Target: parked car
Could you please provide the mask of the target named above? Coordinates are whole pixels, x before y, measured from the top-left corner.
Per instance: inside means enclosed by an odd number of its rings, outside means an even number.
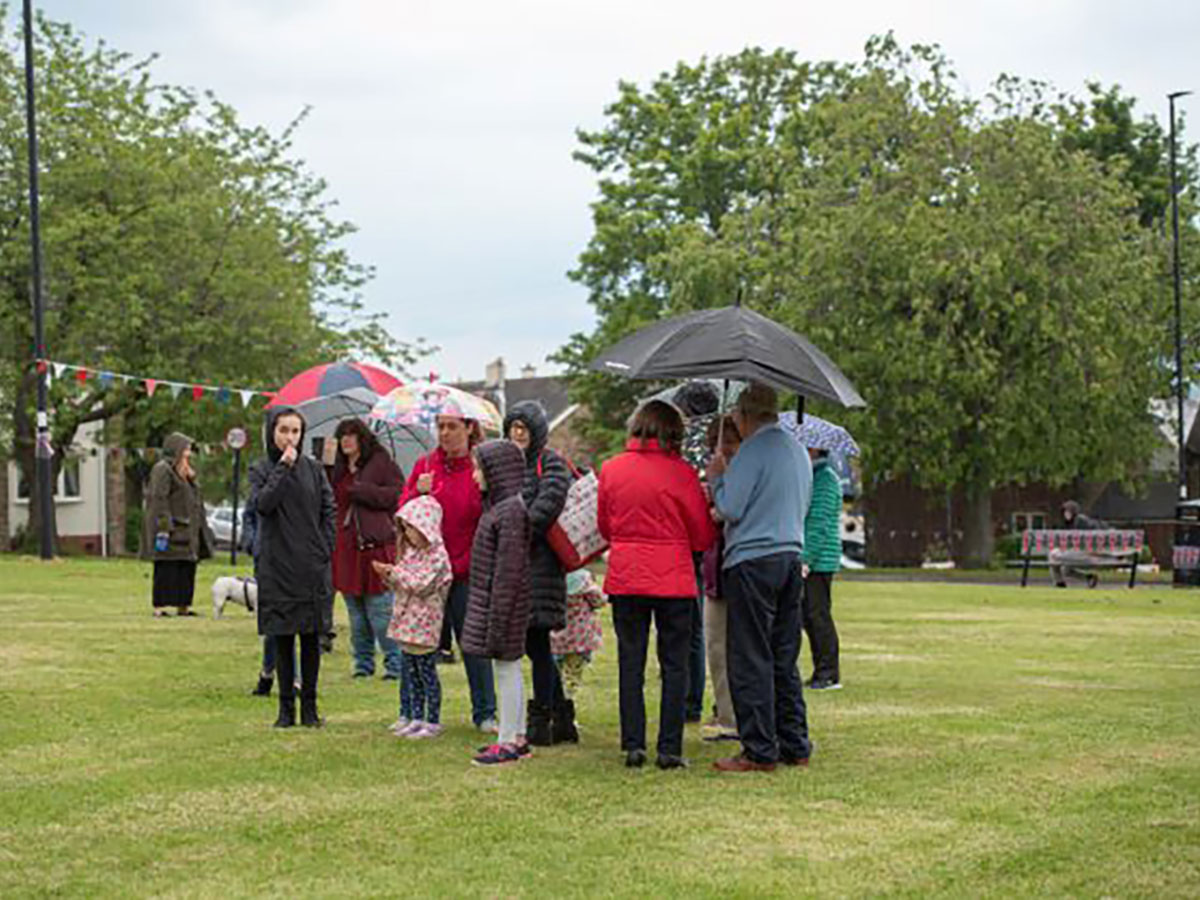
[[[207,517],[208,524],[215,537],[218,549],[228,549],[232,546],[233,534],[233,510],[229,505],[209,509]]]

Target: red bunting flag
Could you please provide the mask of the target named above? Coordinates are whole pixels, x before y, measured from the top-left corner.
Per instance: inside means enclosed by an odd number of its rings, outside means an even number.
[[[193,400],[197,401],[201,399],[203,395],[204,391],[203,387],[199,385],[193,385],[192,388],[192,394]]]
[[[152,397],[154,394],[158,383],[156,379],[150,378],[146,378],[144,382],[146,390],[148,396]]]
[[[85,369],[78,369],[75,377],[79,384],[85,384],[87,380],[88,376],[88,371]]]

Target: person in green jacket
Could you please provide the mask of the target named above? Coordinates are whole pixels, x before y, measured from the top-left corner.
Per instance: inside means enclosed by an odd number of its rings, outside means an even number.
[[[807,687],[813,690],[827,690],[840,689],[839,652],[838,634],[832,616],[832,580],[840,567],[841,555],[840,523],[843,497],[840,480],[830,463],[828,451],[808,448],[809,455],[813,462],[813,482],[811,503],[805,521],[805,537],[804,554],[806,574],[802,613],[802,625],[810,643],[814,671]]]

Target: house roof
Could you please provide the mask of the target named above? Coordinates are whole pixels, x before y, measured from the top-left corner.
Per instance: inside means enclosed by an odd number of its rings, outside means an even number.
[[[505,404],[508,408],[518,402],[532,400],[540,402],[546,411],[548,420],[552,423],[558,422],[571,408],[566,380],[555,376],[542,376],[538,377],[506,379],[504,386]],[[498,390],[482,381],[460,382],[455,386],[467,391],[484,397],[500,407]]]
[[[1144,495],[1132,496],[1123,491],[1116,482],[1109,483],[1088,512],[1094,517],[1110,522],[1174,519],[1179,487],[1174,481],[1156,481],[1148,485]]]

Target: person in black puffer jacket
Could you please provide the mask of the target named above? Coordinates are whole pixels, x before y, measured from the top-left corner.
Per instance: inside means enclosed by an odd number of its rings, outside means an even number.
[[[550,649],[550,632],[566,627],[566,576],[562,565],[546,538],[547,531],[562,513],[571,481],[571,472],[562,457],[546,446],[549,435],[548,419],[543,407],[535,401],[523,401],[511,405],[504,419],[504,435],[522,448],[525,454],[525,477],[522,495],[530,517],[533,536],[530,548],[531,610],[526,646],[532,669],[533,697],[529,702],[526,732],[530,744],[545,746],[553,743],[578,741],[573,702],[565,698],[559,673]]]

